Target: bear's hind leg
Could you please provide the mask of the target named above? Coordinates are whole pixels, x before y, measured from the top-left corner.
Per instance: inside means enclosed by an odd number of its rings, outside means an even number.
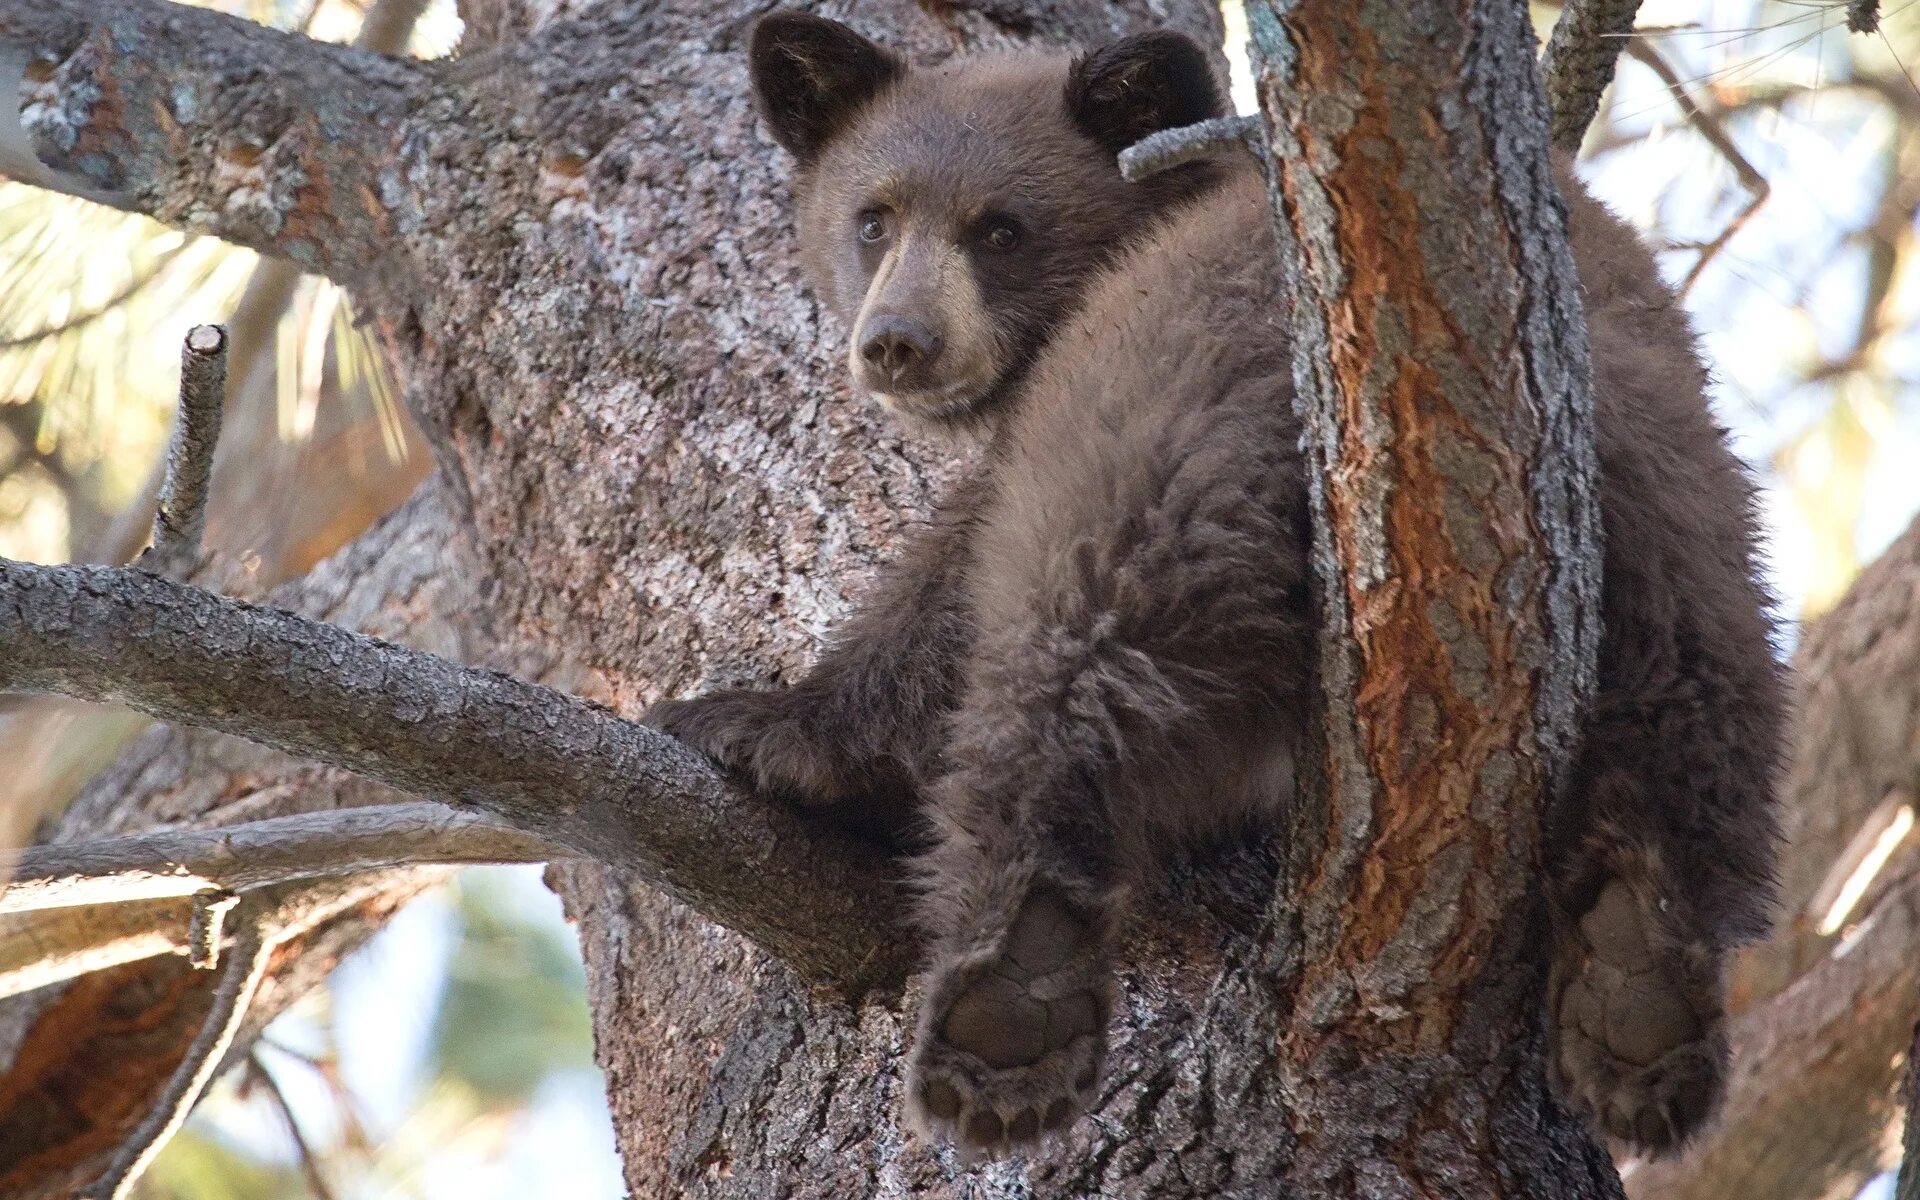
[[[1017,768],[1036,763],[1018,751],[948,776],[933,789],[936,847],[922,860],[924,921],[934,935],[910,1073],[909,1116],[923,1133],[951,1139],[967,1153],[998,1154],[1061,1129],[1089,1106],[1100,1076],[1112,1003],[1111,945],[1123,905],[1104,800],[1090,779],[1053,779]]]
[[[1555,1042],[1550,1062],[1557,1091],[1608,1135],[1640,1153],[1663,1154],[1683,1146],[1717,1110],[1724,1087],[1729,1051],[1724,1029],[1724,952],[1700,931],[1687,929],[1655,855],[1616,847],[1595,856],[1600,866],[1584,888],[1583,911],[1558,913],[1549,988],[1550,1022]]]

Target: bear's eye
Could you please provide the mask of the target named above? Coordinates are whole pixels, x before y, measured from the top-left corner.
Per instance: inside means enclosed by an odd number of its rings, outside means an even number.
[[[858,229],[860,240],[866,243],[876,243],[885,239],[888,234],[888,224],[885,213],[880,210],[867,210],[860,214]]]
[[[996,217],[988,219],[983,228],[982,240],[989,247],[997,251],[1004,251],[1012,249],[1019,243],[1021,235],[1020,227],[1013,219],[1006,217]]]

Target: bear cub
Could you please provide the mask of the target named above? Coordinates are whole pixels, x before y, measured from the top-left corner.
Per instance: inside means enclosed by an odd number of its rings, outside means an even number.
[[[1183,35],[1144,33],[1080,56],[1023,52],[914,67],[839,23],[777,12],[755,27],[750,68],[762,118],[795,161],[800,244],[819,294],[852,331],[847,363],[856,385],[910,421],[982,440],[981,464],[876,583],[807,677],[785,691],[732,691],[661,705],[653,720],[768,791],[807,805],[912,804],[930,845],[916,860],[929,965],[908,1087],[910,1115],[924,1131],[994,1154],[1061,1130],[1093,1102],[1102,1071],[1127,894],[1156,866],[1155,848],[1275,817],[1291,796],[1294,752],[1315,716],[1307,502],[1281,277],[1263,185],[1251,162],[1197,162],[1136,185],[1121,180],[1114,155],[1143,136],[1225,112],[1204,52]],[[1557,167],[1590,323],[1605,542],[1600,690],[1586,729],[1569,822],[1551,843],[1553,1076],[1560,1094],[1610,1135],[1643,1152],[1672,1150],[1700,1127],[1718,1103],[1727,1061],[1722,1015],[1725,955],[1765,931],[1775,828],[1770,784],[1784,704],[1755,557],[1751,483],[1711,416],[1689,325],[1640,241],[1584,191],[1563,162]]]

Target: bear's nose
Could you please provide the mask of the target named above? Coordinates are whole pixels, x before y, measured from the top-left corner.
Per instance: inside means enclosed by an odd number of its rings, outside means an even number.
[[[874,318],[869,324],[867,336],[861,347],[861,356],[869,366],[895,382],[914,371],[925,370],[939,354],[942,339],[922,322],[903,316],[887,315]]]

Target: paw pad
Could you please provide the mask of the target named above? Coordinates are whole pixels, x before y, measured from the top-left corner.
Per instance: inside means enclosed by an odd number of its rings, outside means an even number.
[[[1002,1153],[1064,1128],[1090,1101],[1104,1055],[1110,977],[1095,929],[1056,895],[1042,891],[1029,896],[1002,940],[998,954],[985,964],[935,966],[910,1073],[910,1112],[925,1133],[952,1138],[969,1155]]]
[[[1613,879],[1603,888],[1591,909],[1560,938],[1552,981],[1555,1082],[1564,1098],[1586,1113],[1602,1131],[1639,1151],[1658,1154],[1677,1149],[1710,1118],[1721,1097],[1727,1048],[1720,1026],[1721,1000],[1713,955],[1670,936],[1655,907],[1644,903],[1623,879]]]

